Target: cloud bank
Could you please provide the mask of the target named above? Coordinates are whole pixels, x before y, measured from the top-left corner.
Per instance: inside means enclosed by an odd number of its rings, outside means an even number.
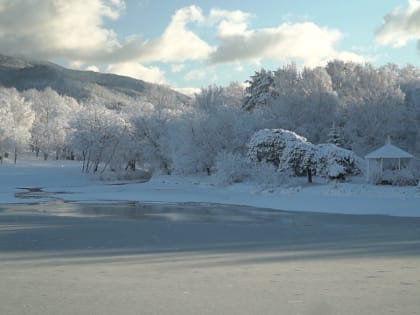
[[[167,80],[166,80],[164,72],[159,68],[155,66],[148,67],[141,64],[142,63],[130,62],[122,62],[124,63],[111,64],[107,67],[106,71],[110,73],[131,77],[150,82],[161,84],[167,84]]]
[[[283,61],[291,59],[297,59],[302,60],[305,65],[312,66],[316,66],[324,63],[329,60],[337,58],[361,62],[365,60],[362,56],[346,51],[337,51],[333,46],[343,35],[337,30],[322,28],[310,22],[292,24],[288,23],[283,24],[276,28],[269,28],[254,30],[243,29],[241,32],[228,32],[224,29],[219,35],[220,44],[215,52],[210,55],[210,63],[221,63],[239,61],[245,60],[256,61],[263,59],[268,59],[278,61]]]
[[[243,62],[259,63],[263,60],[282,61],[298,60],[305,65],[316,66],[336,58],[357,61],[365,61],[364,57],[349,51],[338,50],[334,47],[343,37],[339,30],[323,27],[311,22],[295,23],[285,23],[271,28],[253,29],[250,24],[252,14],[238,10],[232,11],[213,9],[206,15],[195,5],[178,9],[172,16],[162,34],[156,38],[143,38],[142,34],[136,34],[127,38],[119,38],[115,31],[106,27],[106,21],[120,19],[126,7],[124,0],[30,0],[0,0],[0,53],[9,54],[25,54],[31,57],[45,59],[60,58],[67,59],[74,67],[96,69],[100,65],[108,71],[158,83],[167,83],[164,73],[155,63],[164,63],[173,66],[172,73],[186,71],[186,80],[193,80],[203,76],[199,70],[185,69],[184,64],[189,61],[198,62],[205,66],[227,63],[237,64]],[[411,1],[412,6],[418,5],[418,1]],[[414,17],[411,23],[416,23]]]
[[[118,19],[125,6],[124,1],[115,0],[86,0],[34,0],[30,1],[24,0],[0,0],[0,45],[2,53],[15,54],[28,54],[34,57],[50,58],[59,57],[69,58],[71,60],[80,60],[93,59],[97,54],[110,53],[120,47],[116,34],[113,30],[107,29],[103,26],[105,19]]]

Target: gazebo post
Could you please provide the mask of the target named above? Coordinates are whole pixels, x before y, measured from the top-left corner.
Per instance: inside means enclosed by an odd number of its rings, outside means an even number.
[[[381,164],[380,162],[381,170],[381,176],[382,178],[383,170],[383,158],[381,158]]]
[[[398,166],[398,170],[401,171],[401,158],[399,158],[398,161],[399,161]]]
[[[368,159],[367,168],[367,179],[369,183],[371,181],[370,166],[370,159]]]

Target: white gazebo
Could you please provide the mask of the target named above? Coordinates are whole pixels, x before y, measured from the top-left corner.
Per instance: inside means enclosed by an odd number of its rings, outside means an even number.
[[[365,156],[365,158],[367,161],[367,178],[370,183],[379,183],[385,180],[384,175],[385,172],[393,172],[391,173],[401,172],[401,170],[407,167],[409,163],[414,157],[414,156],[407,152],[391,144],[390,136],[388,137],[385,145],[382,147],[372,152]]]

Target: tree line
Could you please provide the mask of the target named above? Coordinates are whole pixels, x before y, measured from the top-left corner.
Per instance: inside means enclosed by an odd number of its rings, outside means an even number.
[[[396,144],[415,154],[420,153],[420,69],[410,65],[403,67],[390,64],[379,67],[335,60],[323,67],[299,69],[295,64],[289,64],[274,70],[261,69],[253,74],[245,84],[235,82],[225,87],[213,85],[202,89],[191,101],[180,104],[173,97],[160,93],[159,89],[150,92],[146,98],[115,97],[115,106],[99,98],[89,98],[79,102],[68,96],[60,95],[52,89],[19,91],[0,87],[0,157],[12,154],[16,162],[20,152],[30,150],[40,158],[49,159],[75,158],[83,160],[83,172],[95,172],[135,170],[139,165],[166,173],[190,173],[204,172],[211,174],[216,171],[222,160],[228,156],[245,155],[248,141],[256,131],[267,128],[280,128],[296,132],[315,144],[331,141],[332,135],[337,143],[361,156],[382,144],[389,134]]]

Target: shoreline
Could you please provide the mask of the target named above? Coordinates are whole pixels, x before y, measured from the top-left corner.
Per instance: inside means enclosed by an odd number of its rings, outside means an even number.
[[[225,186],[218,184],[215,178],[204,175],[192,175],[188,176],[178,175],[158,175],[143,183],[129,182],[122,185],[118,182],[100,181],[96,176],[80,173],[80,163],[67,161],[26,161],[16,165],[5,164],[0,167],[0,203],[5,204],[42,202],[55,199],[71,202],[91,203],[100,202],[104,203],[129,202],[157,202],[166,203],[191,202],[247,206],[288,211],[331,213],[344,214],[386,215],[404,217],[420,217],[420,191],[417,187],[377,186],[365,183],[362,178],[353,178],[352,182],[338,183],[325,183],[320,181],[311,185],[306,184],[305,179],[293,178],[288,186],[263,187],[255,183],[246,182]]]

